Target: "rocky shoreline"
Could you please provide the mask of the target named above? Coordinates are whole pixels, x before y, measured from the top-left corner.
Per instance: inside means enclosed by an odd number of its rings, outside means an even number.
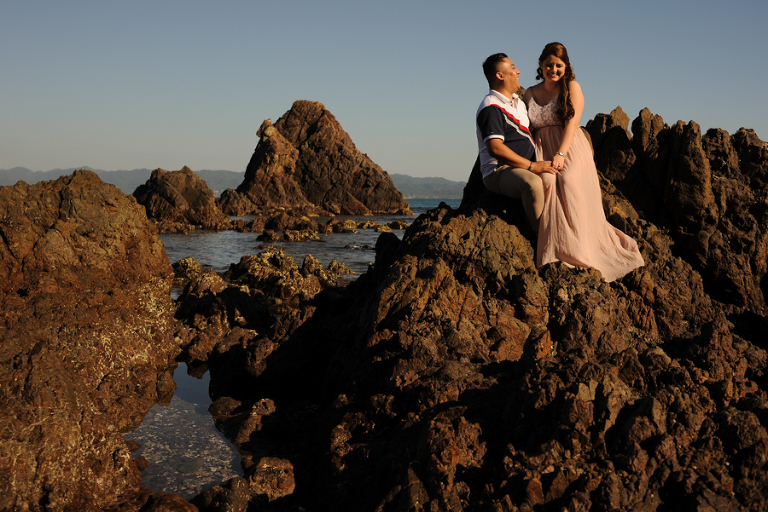
[[[430,511],[639,510],[763,510],[768,508],[768,409],[766,283],[768,252],[768,147],[750,130],[701,132],[695,123],[668,125],[645,109],[633,122],[619,109],[586,125],[595,150],[608,220],[637,240],[647,265],[608,285],[596,271],[550,264],[539,272],[520,206],[485,191],[474,168],[458,209],[443,205],[415,219],[401,238],[385,231],[377,240],[375,265],[347,287],[335,286],[343,267],[323,268],[309,257],[300,265],[277,250],[245,257],[224,276],[200,271],[191,260],[175,266],[175,275],[187,284],[175,305],[169,296],[174,270],[163,253],[147,200],[139,204],[85,170],[49,183],[0,188],[3,322],[0,409],[4,414],[0,457],[0,510],[311,510]],[[157,400],[168,400],[174,387],[170,375],[176,358],[210,375],[211,415],[242,454],[245,475],[206,490],[190,502],[141,488],[138,464],[121,438]]]
[[[0,366],[0,408],[2,416],[0,458],[0,510],[101,510],[122,506],[130,500],[185,504],[176,496],[153,495],[141,487],[140,472],[123,438],[123,433],[136,426],[154,403],[170,400],[175,386],[171,377],[180,348],[173,337],[175,303],[169,298],[173,272],[153,225],[135,201],[88,171],[77,171],[71,176],[30,186],[23,183],[0,189],[0,265],[4,279],[0,285],[2,358]]]
[[[227,189],[217,198],[204,181],[186,166],[178,171],[169,172],[157,168],[144,185],[139,186],[133,194],[139,203],[145,206],[148,217],[156,221],[161,233],[186,232],[193,229],[233,229],[261,231],[271,223],[280,222],[291,230],[305,229],[297,226],[310,222],[307,218],[315,216],[393,214],[408,215],[412,213],[402,195],[395,187],[391,177],[366,155],[357,150],[351,139],[331,113],[319,102],[298,101],[273,125],[267,118],[258,131],[259,141],[248,165],[243,182],[235,190]],[[255,222],[232,221],[230,216],[241,217],[247,215],[256,216]]]

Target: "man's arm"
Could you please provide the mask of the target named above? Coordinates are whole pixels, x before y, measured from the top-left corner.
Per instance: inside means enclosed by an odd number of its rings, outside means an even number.
[[[519,155],[504,144],[503,140],[499,138],[492,138],[485,141],[486,147],[490,155],[497,159],[500,163],[510,165],[517,168],[526,169],[530,167],[530,171],[536,174],[548,173],[555,174],[560,174],[552,165],[552,161],[545,161],[533,162]]]

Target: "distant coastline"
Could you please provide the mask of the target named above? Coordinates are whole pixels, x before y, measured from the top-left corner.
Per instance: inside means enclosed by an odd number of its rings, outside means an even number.
[[[105,171],[84,166],[70,169],[55,169],[48,171],[35,171],[22,167],[17,167],[0,171],[0,186],[13,186],[16,182],[21,181],[32,184],[42,181],[54,180],[63,175],[69,175],[76,170],[83,169],[94,172],[105,182],[115,185],[126,194],[132,194],[138,186],[143,184],[149,179],[152,169],[144,169]],[[465,182],[447,180],[440,177],[414,177],[402,174],[390,174],[395,186],[403,195],[406,200],[417,199],[461,199]],[[194,172],[204,180],[217,197],[228,188],[235,189],[242,183],[245,173],[222,170],[202,170]]]

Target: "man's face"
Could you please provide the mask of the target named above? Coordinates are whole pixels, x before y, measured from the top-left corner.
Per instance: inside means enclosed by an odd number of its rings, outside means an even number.
[[[497,78],[500,73],[502,78],[509,90],[516,91],[520,87],[519,76],[520,72],[509,58],[505,58],[497,65]]]

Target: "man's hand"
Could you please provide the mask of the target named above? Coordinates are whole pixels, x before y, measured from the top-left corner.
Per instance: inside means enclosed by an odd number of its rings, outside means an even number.
[[[501,138],[492,138],[485,142],[488,153],[500,162],[517,168],[528,169],[532,161],[521,156],[514,152],[506,146]],[[533,162],[530,171],[536,174],[549,173],[556,175],[560,173],[552,166],[552,161],[541,161],[539,162]]]
[[[531,172],[538,174],[548,173],[558,175],[559,171],[552,166],[552,161],[538,161],[532,163]]]

